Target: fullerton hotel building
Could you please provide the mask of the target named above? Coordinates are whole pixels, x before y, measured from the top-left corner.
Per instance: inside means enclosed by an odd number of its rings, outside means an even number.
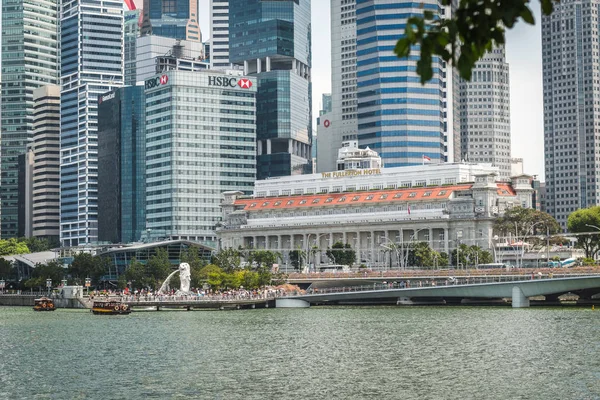
[[[289,263],[289,250],[313,251],[315,264],[335,264],[335,260],[328,259],[324,252],[336,242],[348,243],[356,253],[356,263],[378,268],[397,262],[391,249],[403,248],[412,242],[424,241],[437,251],[449,253],[460,244],[475,245],[488,249],[496,245],[492,231],[494,220],[510,207],[519,206],[531,208],[533,192],[530,175],[523,175],[500,181],[497,167],[463,162],[404,167],[384,168],[344,169],[332,172],[267,179],[256,182],[253,196],[244,197],[241,192],[225,192],[222,204],[223,220],[217,231],[221,248],[243,248],[266,249],[283,253],[284,264]],[[338,169],[345,167],[338,162]]]

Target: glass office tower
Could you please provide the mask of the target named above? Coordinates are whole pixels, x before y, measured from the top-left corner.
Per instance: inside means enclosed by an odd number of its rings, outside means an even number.
[[[141,35],[153,35],[198,42],[202,43],[202,37],[198,21],[198,4],[197,0],[144,0],[143,9],[143,21],[141,31]]]
[[[98,101],[98,242],[127,243],[139,241],[146,225],[145,214],[145,183],[146,155],[145,105],[144,86],[128,86],[99,96]]]
[[[368,147],[378,152],[386,167],[395,167],[422,164],[425,155],[430,158],[432,163],[447,162],[446,79],[445,63],[438,57],[432,57],[433,78],[424,85],[420,84],[420,78],[416,72],[416,63],[420,57],[417,49],[413,49],[409,58],[400,59],[392,52],[408,18],[425,10],[431,11],[442,18],[445,11],[437,0],[425,0],[421,2],[378,0],[361,0],[356,3],[356,34],[358,122],[358,139],[360,148]]]
[[[84,0],[71,0],[63,3],[61,17],[61,215],[61,240],[64,247],[97,242],[97,123],[97,102],[98,96],[124,84],[124,67],[123,54],[124,34],[123,25],[124,21],[122,1],[112,1],[106,0],[91,2]]]
[[[244,74],[256,77],[258,84],[256,125],[257,123],[257,179],[306,173],[312,172],[311,154],[312,134],[311,42],[311,22],[310,15],[311,5],[309,0],[284,0],[275,2],[263,0],[229,0],[229,29],[230,63],[244,66]]]
[[[2,78],[1,101],[1,142],[0,165],[1,235],[3,239],[17,236],[18,231],[17,204],[25,200],[18,197],[18,156],[25,153],[27,143],[32,140],[33,124],[33,90],[39,87],[50,84],[58,84],[59,74],[58,30],[59,4],[57,0],[2,0]]]

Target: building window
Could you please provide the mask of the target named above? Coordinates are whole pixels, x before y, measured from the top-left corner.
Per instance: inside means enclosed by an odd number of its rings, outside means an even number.
[[[333,200],[333,198],[329,197],[331,198],[327,198],[325,202],[328,203],[332,202]]]
[[[319,201],[319,199],[317,198],[313,200],[312,203],[313,204],[317,204]]]
[[[302,205],[306,203],[308,201],[304,199],[300,201],[299,204],[300,205]]]
[[[293,200],[289,200],[286,204],[287,205],[291,205],[295,202]]]
[[[439,192],[438,195],[439,196],[443,196],[448,192],[445,190],[443,190]]]
[[[252,203],[250,206],[251,208],[256,207],[257,203]]]
[[[388,195],[386,194],[382,194],[379,199],[381,200],[386,199],[387,199]]]
[[[409,198],[417,197],[416,196],[417,193],[416,192],[412,192],[409,194]]]
[[[262,207],[268,206],[269,204],[269,202],[264,202],[262,205]]]
[[[281,201],[276,201],[274,204],[274,206],[279,206],[281,203]]]
[[[431,191],[428,191],[424,193],[423,196],[424,197],[430,197],[432,193]]]
[[[368,195],[365,200],[371,200],[375,197],[373,195]]]
[[[341,197],[338,201],[338,202],[342,202],[346,201],[346,197],[345,196]]]
[[[402,197],[402,193],[396,193],[393,198],[396,199],[400,198]]]
[[[360,197],[361,196],[354,196],[351,201],[358,201]]]

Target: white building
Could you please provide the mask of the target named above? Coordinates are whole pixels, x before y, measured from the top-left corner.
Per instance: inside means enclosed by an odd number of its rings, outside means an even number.
[[[191,62],[195,60],[198,63],[205,64],[205,69],[209,68],[208,63],[203,63],[203,44],[198,42],[170,38],[153,35],[139,36],[136,42],[136,56],[137,74],[136,78],[138,82],[144,81],[157,74],[157,57],[169,56],[178,59],[186,59]]]
[[[211,69],[231,69],[232,65],[229,61],[229,0],[210,0],[210,30],[211,34],[210,43],[210,57]]]
[[[338,150],[337,165],[336,171],[348,170],[367,169],[378,169],[383,167],[381,159],[376,152],[368,148],[364,149],[358,149],[357,140],[342,142],[342,148]]]
[[[222,227],[217,231],[221,247],[243,247],[275,250],[285,253],[297,249],[307,250],[316,246],[321,253],[337,241],[351,244],[357,253],[357,260],[371,266],[389,265],[391,255],[389,250],[416,241],[426,241],[437,251],[449,252],[460,243],[475,244],[489,249],[493,244],[492,228],[494,219],[508,208],[515,206],[531,207],[533,189],[528,175],[514,177],[511,182],[497,181],[498,171],[494,166],[464,164],[438,164],[380,169],[352,170],[272,179],[256,182],[254,196],[244,197],[238,192],[225,193],[222,205],[223,215]],[[324,256],[317,256],[317,262],[325,262]]]
[[[356,38],[356,0],[331,0],[331,53],[332,111],[321,117],[317,135],[319,139],[318,146],[317,164],[318,172],[332,171],[336,169],[336,158],[338,149],[342,147],[342,142],[346,140],[352,140],[357,138],[357,117]]]
[[[491,51],[474,65],[471,82],[460,79],[459,84],[458,100],[455,104],[460,108],[453,110],[458,114],[460,121],[460,127],[461,159],[477,163],[490,163],[499,168],[501,178],[512,177],[511,170],[510,106],[509,66],[505,59],[505,51],[503,46]]]
[[[153,240],[158,238],[192,240],[212,246],[216,244],[215,226],[221,219],[220,203],[223,192],[234,190],[250,194],[256,177],[256,79],[237,77],[214,71],[205,72],[171,71],[164,74],[152,77],[145,82],[146,106],[146,218],[149,235]]]

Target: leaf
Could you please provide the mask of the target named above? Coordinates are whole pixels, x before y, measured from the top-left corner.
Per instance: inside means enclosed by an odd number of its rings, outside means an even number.
[[[544,15],[549,15],[552,13],[553,9],[553,0],[541,0],[541,5],[542,11]]]
[[[408,57],[410,53],[411,41],[407,38],[405,37],[398,40],[394,49],[394,53],[400,58],[404,57]]]
[[[533,25],[535,24],[535,20],[533,15],[529,7],[525,6],[522,11],[520,15],[525,22],[531,25]]]

